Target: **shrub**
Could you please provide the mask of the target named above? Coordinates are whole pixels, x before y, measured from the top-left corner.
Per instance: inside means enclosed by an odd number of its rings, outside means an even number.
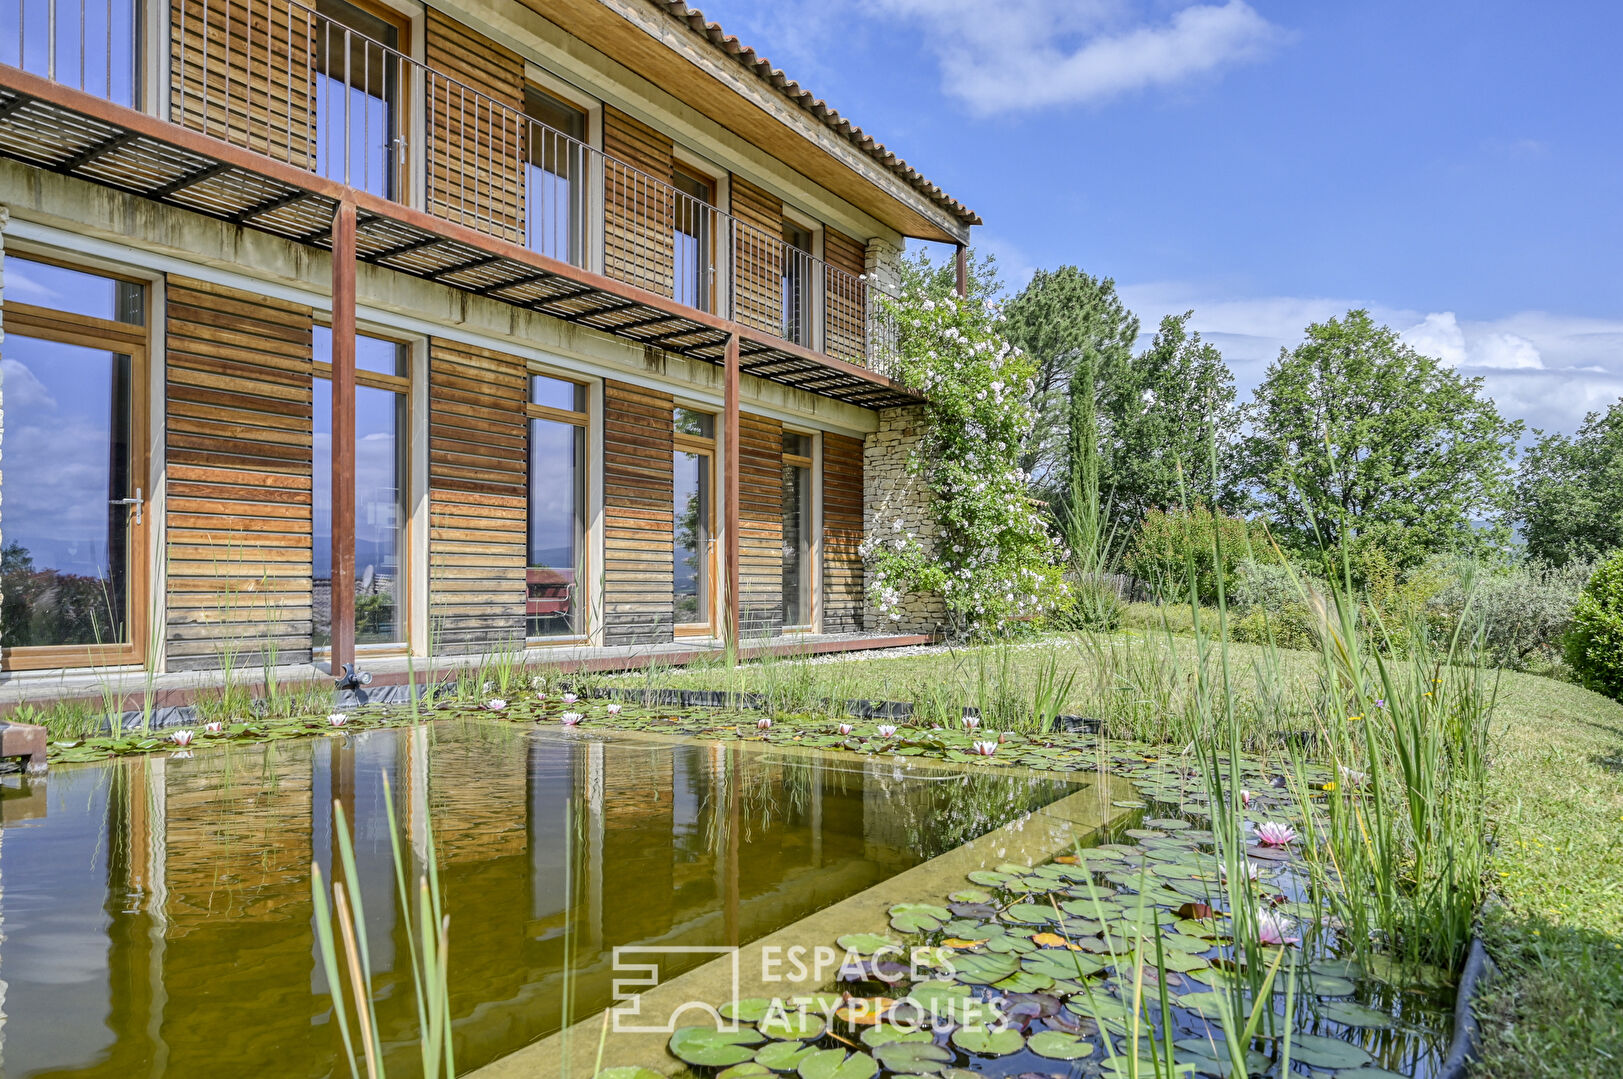
[[[1273,548],[1264,535],[1243,518],[1232,517],[1199,504],[1191,508],[1166,511],[1155,509],[1145,515],[1125,560],[1127,570],[1146,583],[1162,599],[1188,599],[1191,564],[1197,601],[1203,604],[1216,603],[1220,580],[1225,593],[1233,587],[1234,568],[1248,560],[1273,560]]]
[[[1623,550],[1617,550],[1600,562],[1579,597],[1573,612],[1571,628],[1566,638],[1567,660],[1581,684],[1591,689],[1623,701]]]
[[[1493,666],[1547,672],[1560,663],[1563,639],[1571,623],[1573,611],[1593,567],[1585,562],[1556,567],[1537,560],[1487,569],[1468,561],[1456,560],[1437,566],[1444,584],[1427,602],[1427,619],[1438,640],[1452,634],[1463,618],[1470,618],[1469,636],[1476,636],[1485,661]]]

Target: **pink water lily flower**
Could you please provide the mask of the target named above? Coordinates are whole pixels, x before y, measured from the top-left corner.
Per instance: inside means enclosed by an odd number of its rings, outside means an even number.
[[[621,713],[623,706],[619,703],[611,703],[606,706],[606,712],[610,715],[616,715]]]
[[[212,721],[204,724],[204,730],[210,734],[219,734],[223,729],[223,722],[217,721]]]
[[[574,726],[579,724],[584,717],[581,713],[571,712],[566,712],[559,716],[560,723],[566,726]]]
[[[1243,790],[1240,792],[1242,805],[1244,807],[1249,807],[1252,800],[1252,793],[1248,790]]]
[[[976,716],[964,716],[962,722],[966,730],[973,731],[979,727],[981,722],[980,717]]]
[[[879,737],[888,739],[893,737],[897,733],[897,728],[893,725],[878,725],[876,730]]]
[[[335,713],[329,715],[327,718],[330,726],[335,727],[342,727],[347,723],[349,716],[345,713]]]
[[[1271,821],[1261,824],[1257,829],[1257,837],[1262,846],[1283,848],[1298,838],[1296,832],[1287,824]]]
[[[179,746],[184,747],[189,745],[193,741],[194,735],[194,731],[190,729],[181,729],[171,733],[169,737],[172,742]]]
[[[757,729],[764,731],[770,729],[772,726],[772,719],[769,717],[761,717],[757,722]]]
[[[1247,864],[1246,877],[1252,882],[1259,881],[1259,868],[1254,864]],[[1225,880],[1227,879],[1227,865],[1223,862],[1219,862],[1218,864],[1221,877]]]
[[[491,698],[486,702],[486,706],[489,710],[498,711],[505,709],[508,703],[505,699],[499,698]]]
[[[579,699],[577,694],[571,693],[564,693],[561,697],[562,702],[565,704],[573,704]]]
[[[850,735],[854,729],[852,723],[840,723],[837,728],[838,733],[842,736]]]
[[[1258,939],[1261,944],[1281,947],[1300,943],[1300,936],[1287,935],[1287,924],[1271,913],[1264,912],[1258,915]]]
[[[973,743],[973,751],[980,755],[988,757],[994,755],[998,747],[998,743],[990,741],[977,741]]]

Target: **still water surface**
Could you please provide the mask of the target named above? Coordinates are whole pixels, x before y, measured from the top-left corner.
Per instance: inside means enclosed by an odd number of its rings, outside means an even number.
[[[460,1071],[473,1068],[560,1028],[566,970],[577,1019],[610,1005],[609,948],[629,944],[719,945],[753,940],[1074,790],[1056,778],[969,774],[906,762],[747,751],[736,743],[669,743],[453,721],[436,725],[60,768],[41,783],[8,778],[0,813],[0,1073],[6,1076],[324,1076],[333,1073],[340,1046],[312,929],[311,861],[331,880],[336,857],[334,801],[343,806],[354,837],[380,1016],[392,1075],[416,1072],[415,1011],[405,927],[416,913],[399,909],[383,798],[387,774],[414,880],[424,866],[431,823],[450,928],[450,978]]]

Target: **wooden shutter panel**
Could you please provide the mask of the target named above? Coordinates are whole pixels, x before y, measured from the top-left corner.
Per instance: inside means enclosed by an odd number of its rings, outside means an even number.
[[[604,617],[606,645],[671,641],[674,627],[673,506],[673,398],[668,394],[609,380],[604,382]]]
[[[426,206],[429,213],[520,243],[524,242],[523,161],[527,123],[523,118],[524,62],[517,54],[487,39],[431,7],[427,11],[426,60],[429,67],[462,83],[430,77],[427,81],[428,148]]]
[[[674,294],[674,236],[675,212],[673,188],[674,152],[671,139],[607,105],[603,108],[604,150],[611,160],[605,162],[604,261],[605,275],[668,297]]]

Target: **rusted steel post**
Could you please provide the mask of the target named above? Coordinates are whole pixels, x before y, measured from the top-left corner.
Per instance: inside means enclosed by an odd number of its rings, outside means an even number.
[[[739,644],[739,600],[740,580],[739,557],[740,433],[739,398],[739,364],[740,338],[735,332],[729,336],[725,350],[724,427],[724,536],[725,588],[724,631],[726,640]]]
[[[956,268],[956,294],[961,298],[967,297],[968,283],[968,271],[967,250],[966,246],[960,243],[956,248],[955,264]]]
[[[356,474],[355,454],[356,266],[356,205],[347,200],[340,202],[334,221],[332,250],[331,377],[332,432],[331,537],[331,670],[336,677],[354,660],[355,540],[355,504]]]

